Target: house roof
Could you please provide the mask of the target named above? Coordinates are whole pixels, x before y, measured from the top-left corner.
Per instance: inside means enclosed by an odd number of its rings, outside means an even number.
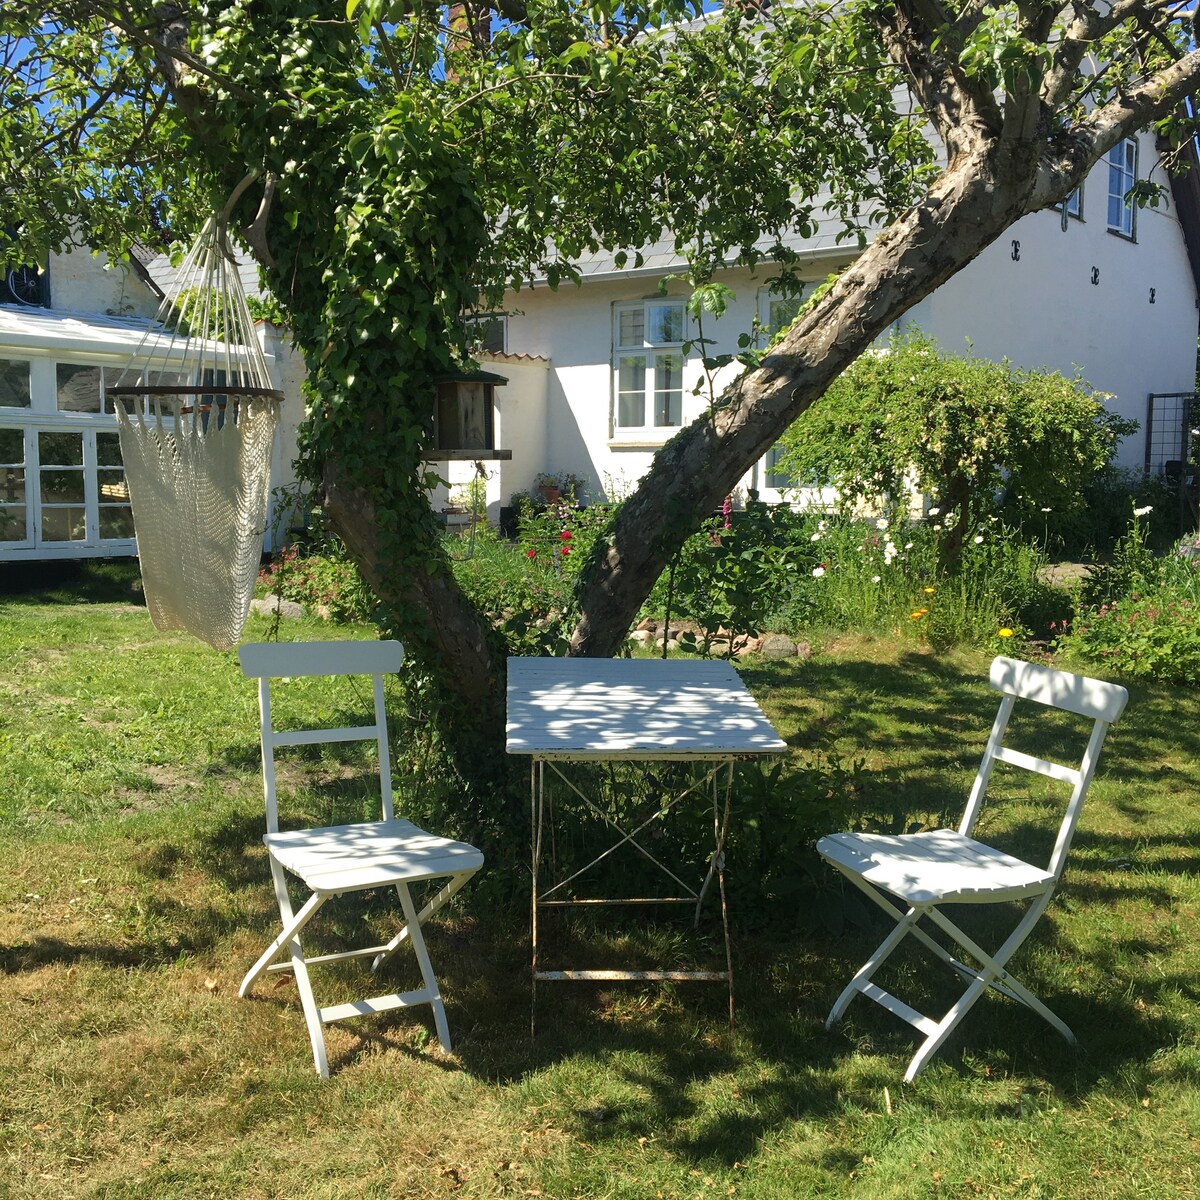
[[[8,349],[57,351],[61,353],[106,354],[131,359],[147,338],[162,344],[162,350],[173,341],[157,322],[143,318],[102,315],[62,310],[36,309],[0,304],[0,346]],[[268,353],[264,355],[269,361],[274,357]]]
[[[153,286],[163,295],[169,294],[177,284],[180,269],[172,264],[170,254],[159,253],[145,263],[145,268],[153,282]],[[258,265],[239,247],[234,247],[238,276],[243,292],[248,298],[265,299],[265,294],[260,286]]]
[[[617,266],[618,252],[614,250],[603,250],[582,257],[576,262],[583,279],[614,277],[630,279],[656,276],[687,268],[687,257],[676,250],[673,238],[667,238],[641,248],[641,266],[632,265],[637,261],[635,250],[624,250],[626,266]],[[779,240],[802,261],[827,258],[840,251],[850,255],[858,253],[858,247],[846,237],[842,221],[821,211],[822,205],[829,199],[826,195],[817,198],[814,219],[816,230],[811,236],[803,236],[793,231],[786,231]],[[763,237],[754,244],[765,255],[774,247],[774,239]]]

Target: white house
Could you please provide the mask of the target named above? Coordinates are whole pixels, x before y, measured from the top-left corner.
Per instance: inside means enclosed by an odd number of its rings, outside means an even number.
[[[112,402],[103,395],[135,353],[152,323],[163,293],[142,258],[120,265],[81,250],[52,256],[45,272],[22,269],[7,273],[0,287],[0,562],[133,555],[136,548]],[[299,359],[272,325],[257,327],[275,384],[285,393],[283,436],[276,441],[272,483],[276,487],[291,480],[296,430],[303,413],[298,389],[304,373]]]
[[[1200,266],[1200,171],[1163,181],[1152,134],[1144,134],[1119,145],[1062,210],[1032,214],[903,318],[936,338],[943,348],[1072,373],[1112,396],[1111,407],[1143,425],[1118,451],[1119,463],[1161,471],[1188,457],[1187,434],[1199,414],[1194,406]],[[645,248],[641,267],[618,269],[613,255],[599,255],[582,263],[583,282],[553,291],[543,284],[514,294],[480,328],[485,369],[508,382],[493,389],[492,450],[465,448],[442,455],[438,466],[448,483],[433,492],[434,508],[462,507],[472,479],[484,476],[487,513],[495,521],[514,493],[530,489],[539,473],[570,473],[584,479],[591,499],[627,494],[647,469],[655,451],[707,404],[699,353],[683,350],[699,333],[686,313],[683,285],[659,282],[685,265],[668,244]],[[81,251],[55,256],[44,273],[12,272],[0,287],[0,561],[135,553],[113,417],[102,388],[134,353],[170,279],[165,259],[114,265]],[[763,270],[729,269],[721,280],[737,295],[726,314],[703,328],[714,352],[736,352],[738,335],[759,324],[774,329],[789,318],[797,303],[772,294]],[[300,359],[272,325],[258,328],[276,384],[286,393],[283,436],[276,445],[273,485],[289,483],[302,411]],[[855,257],[829,224],[796,245],[806,292]],[[1135,211],[1123,202],[1131,182],[1146,174],[1170,185],[1160,206]],[[769,500],[782,498],[769,454],[741,482]]]
[[[1031,214],[899,322],[916,325],[952,352],[960,350],[1030,368],[1081,374],[1097,390],[1112,394],[1111,408],[1143,426],[1117,451],[1120,465],[1159,468],[1182,457],[1180,403],[1194,391],[1196,377],[1200,196],[1195,179],[1166,180],[1151,133],[1120,143],[1062,210]],[[532,394],[497,394],[497,445],[514,448],[513,460],[490,463],[488,499],[492,514],[513,493],[530,487],[537,472],[570,472],[587,480],[593,498],[620,496],[646,471],[656,449],[703,410],[705,399],[699,353],[683,354],[683,343],[698,333],[685,311],[686,287],[673,280],[662,294],[659,283],[685,266],[666,243],[646,249],[640,269],[619,269],[612,256],[598,256],[582,264],[583,283],[511,293],[489,326],[492,345],[509,357],[494,357],[489,368],[504,375],[510,362],[539,363]],[[716,353],[736,353],[738,335],[751,329],[754,318],[774,329],[796,310],[769,290],[768,269],[727,271],[721,280],[737,294],[726,315],[703,328]],[[796,245],[806,292],[852,260],[857,251],[837,244],[832,225]],[[1158,208],[1133,209],[1123,199],[1133,181],[1146,175],[1169,186]],[[742,481],[768,499],[780,498],[769,454]],[[1160,403],[1153,429],[1147,429],[1150,396],[1175,397]]]

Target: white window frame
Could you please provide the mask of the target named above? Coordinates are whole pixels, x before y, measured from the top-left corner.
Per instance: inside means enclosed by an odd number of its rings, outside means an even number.
[[[60,560],[107,556],[130,556],[136,554],[136,538],[101,536],[100,523],[105,511],[126,508],[129,502],[115,494],[104,495],[105,486],[118,486],[108,473],[117,468],[99,463],[98,438],[103,435],[117,436],[117,424],[109,399],[101,399],[100,411],[58,410],[58,365],[101,367],[101,384],[113,382],[124,368],[107,355],[24,354],[1,347],[0,358],[30,362],[30,407],[0,407],[0,427],[18,431],[23,438],[25,483],[25,537],[0,542],[0,561]],[[53,468],[41,461],[40,435],[44,433],[77,435],[81,438],[82,462],[76,467],[63,468],[82,472],[83,500],[80,504],[44,500],[42,489],[43,470]],[[83,508],[84,537],[73,540],[55,541],[44,538],[43,514],[56,508]]]
[[[494,324],[499,326],[501,347],[499,351],[480,349],[479,353],[485,354],[492,353],[499,353],[504,354],[508,352],[508,314],[501,312],[481,312],[472,314],[463,318],[463,323],[470,332],[471,326],[485,326]]]
[[[1138,143],[1136,138],[1125,138],[1110,150],[1105,159],[1108,169],[1108,188],[1107,225],[1109,232],[1136,241],[1136,224],[1135,207],[1126,197],[1138,178]],[[1113,209],[1114,203],[1119,205],[1117,220],[1113,221]]]
[[[1056,206],[1063,218],[1063,227],[1066,228],[1066,219],[1071,218],[1083,221],[1083,188],[1081,184],[1070,193]]]
[[[807,297],[804,288],[794,296],[786,296],[771,288],[765,287],[758,290],[757,303],[761,345],[765,348],[784,324],[784,319],[780,312],[782,306],[795,306],[796,312],[806,301]],[[794,314],[785,322],[789,325],[794,318]]]
[[[683,426],[684,378],[687,362],[684,350],[689,331],[685,299],[672,297],[655,297],[637,301],[616,303],[613,307],[612,350],[612,396],[611,425],[614,440],[665,441]],[[643,372],[641,423],[623,420],[625,398],[637,396],[638,392],[622,386],[624,365],[641,359]],[[676,340],[656,337],[654,313],[663,309],[677,314],[679,336]],[[678,386],[659,388],[660,370],[670,370],[672,358],[678,363]],[[636,316],[641,311],[641,338],[636,333]],[[662,402],[664,395],[668,396],[665,417]],[[631,319],[623,323],[624,315]]]

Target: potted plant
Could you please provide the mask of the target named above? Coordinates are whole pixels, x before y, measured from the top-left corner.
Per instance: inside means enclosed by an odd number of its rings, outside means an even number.
[[[573,506],[578,503],[584,491],[583,479],[569,472],[555,472],[553,473],[540,473],[535,477],[534,491],[540,495],[547,505],[563,501]]]

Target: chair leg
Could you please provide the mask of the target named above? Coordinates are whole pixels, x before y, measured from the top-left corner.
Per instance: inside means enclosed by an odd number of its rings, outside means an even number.
[[[943,913],[936,909],[928,913],[931,919],[981,964],[983,969],[977,974],[987,982],[985,986],[999,989],[1038,1014],[1070,1044],[1076,1044],[1077,1040],[1071,1029],[1022,983],[1007,970],[1006,964],[1023,943],[1044,911],[1049,899],[1049,893],[1036,900],[1004,943],[993,955],[989,955],[961,929]]]
[[[417,924],[422,927],[429,917],[441,909],[474,875],[473,871],[452,878],[430,901],[426,903],[417,915]],[[406,924],[382,949],[372,961],[372,971],[377,971],[397,950],[410,935],[407,915]]]
[[[837,999],[826,1020],[825,1028],[830,1029],[835,1021],[840,1018],[855,995],[859,993],[879,968],[913,929],[921,914],[914,908],[910,908],[907,913],[899,917],[897,925],[850,981]]]
[[[298,935],[330,896],[316,893],[309,897],[298,913],[294,913],[284,870],[272,856],[270,864],[277,901],[283,923],[283,930],[260,957],[244,978],[239,989],[239,997],[246,996],[254,983],[286,944],[288,948],[297,989],[300,997],[314,1058],[315,1069],[322,1078],[330,1077],[321,1016],[312,989],[307,966]]]
[[[433,1013],[436,1030],[443,1050],[449,1054],[451,1050],[451,1042],[444,1005],[428,954],[419,918],[407,884],[398,882],[396,889],[404,912],[409,939],[418,962]]]

